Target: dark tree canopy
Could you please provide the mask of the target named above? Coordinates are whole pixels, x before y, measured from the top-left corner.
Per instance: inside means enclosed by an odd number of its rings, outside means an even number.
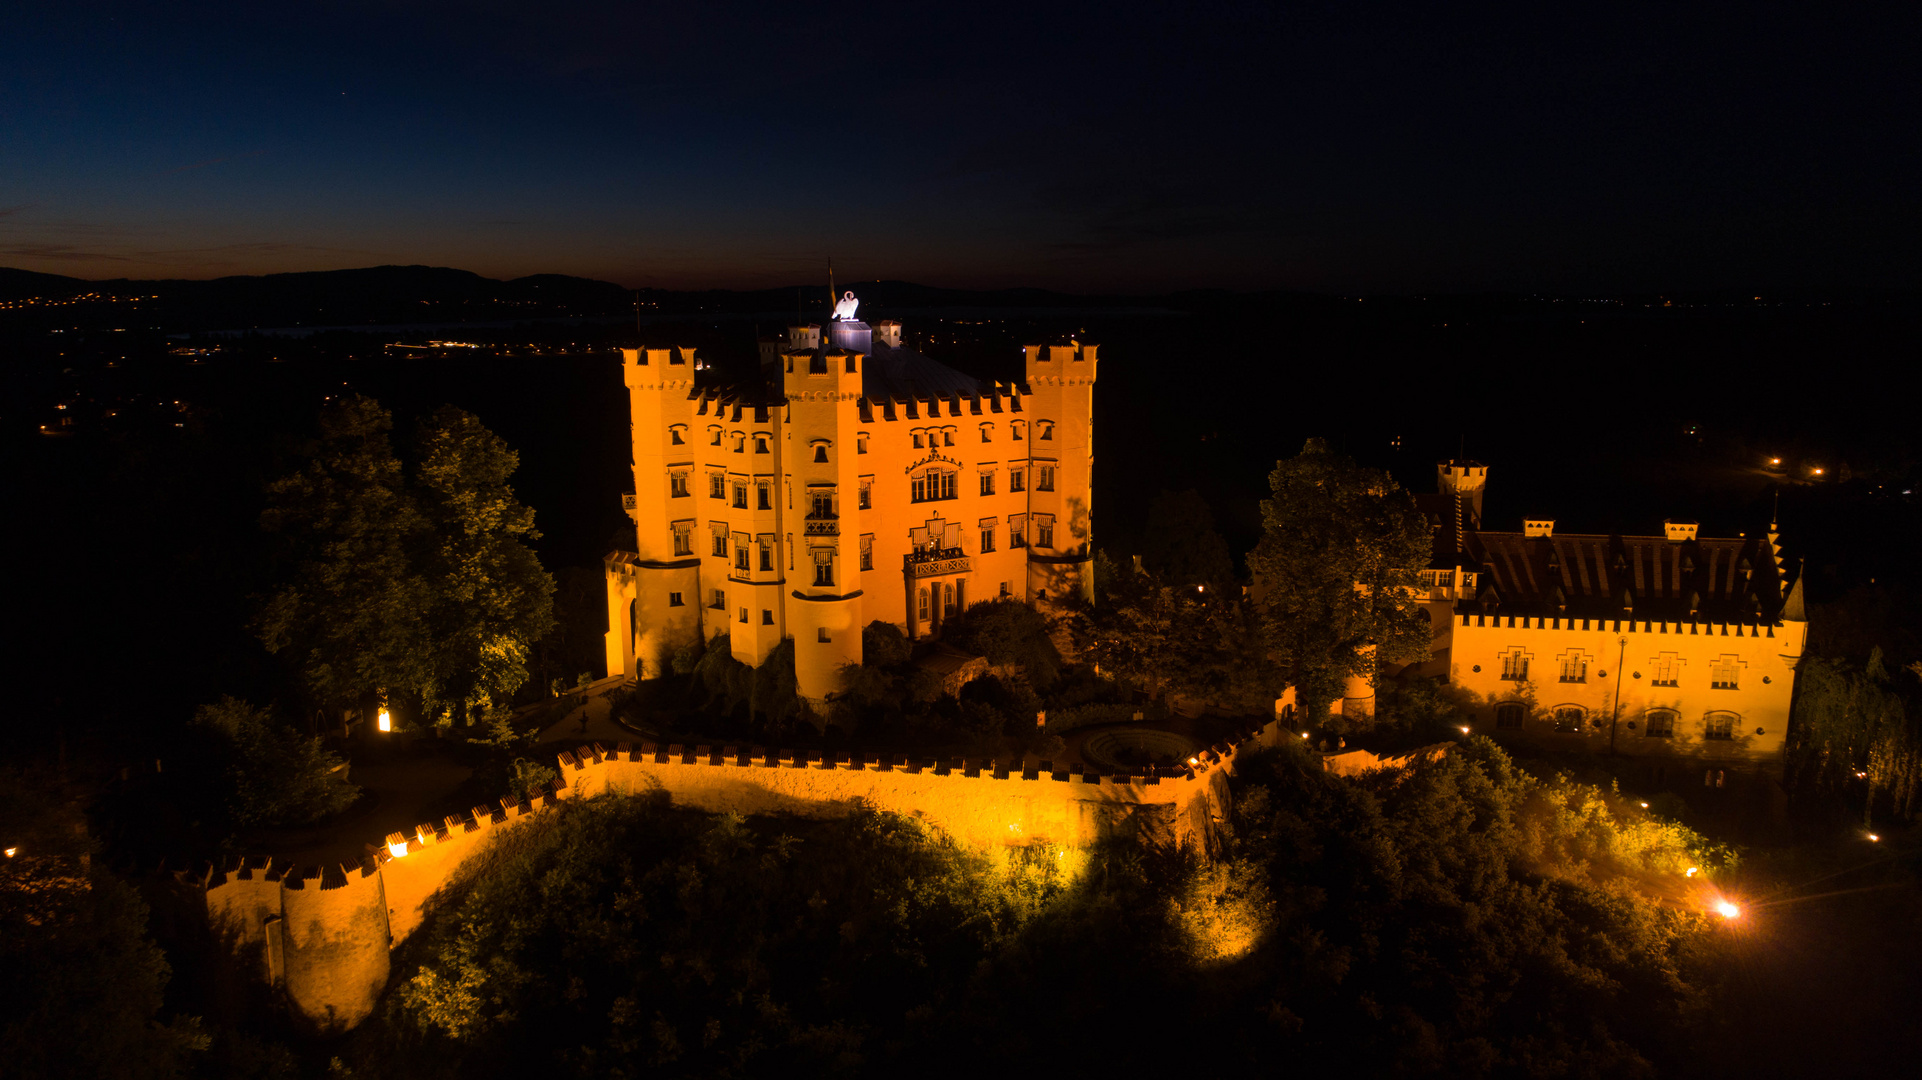
[[[280,721],[269,712],[229,696],[197,710],[193,725],[216,737],[227,748],[226,774],[228,811],[238,826],[277,826],[305,824],[341,810],[353,803],[359,792],[336,772],[342,759],[322,748],[316,739]]]
[[[1303,708],[1313,712],[1338,697],[1348,676],[1373,676],[1378,662],[1411,662],[1427,658],[1432,633],[1414,597],[1421,570],[1431,558],[1432,532],[1413,500],[1383,471],[1366,468],[1311,438],[1297,457],[1279,462],[1269,476],[1272,497],[1262,502],[1263,537],[1248,558],[1268,643],[1289,670]]]
[[[1216,531],[1213,514],[1207,502],[1194,489],[1180,492],[1161,491],[1150,504],[1142,553],[1142,564],[1164,583],[1173,586],[1205,585],[1212,589],[1225,591],[1235,583],[1233,561],[1226,543]]]

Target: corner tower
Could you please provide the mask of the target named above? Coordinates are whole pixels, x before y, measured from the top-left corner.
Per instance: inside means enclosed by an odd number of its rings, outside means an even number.
[[[699,558],[693,548],[693,437],[689,427],[689,396],[694,384],[694,349],[685,347],[677,349],[623,349],[623,376],[630,399],[631,456],[634,493],[626,508],[637,532],[635,552],[610,554],[605,561],[609,610],[606,637],[607,671],[637,677],[661,675],[668,667],[675,650],[699,641]]]
[[[822,346],[809,351],[791,349],[781,357],[781,384],[787,404],[782,445],[782,484],[788,522],[787,629],[794,643],[797,690],[802,697],[818,702],[841,688],[840,668],[862,662],[863,595],[858,545],[862,533],[856,439],[866,353],[852,348]],[[834,339],[864,346],[869,335],[866,325],[844,320],[834,323]]]
[[[1097,371],[1097,346],[1071,342],[1065,345],[1025,346],[1025,377],[1030,392],[1025,405],[1029,430],[1027,443],[1028,501],[1028,596],[1039,605],[1071,592],[1092,599],[1091,554],[1092,393]]]

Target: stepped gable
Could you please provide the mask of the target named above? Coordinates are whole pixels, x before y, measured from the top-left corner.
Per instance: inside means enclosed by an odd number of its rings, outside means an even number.
[[[1678,541],[1667,537],[1578,534],[1528,535],[1524,533],[1477,531],[1469,535],[1470,555],[1485,577],[1482,588],[1484,611],[1506,615],[1578,618],[1632,618],[1645,621],[1755,622],[1758,618],[1774,621],[1782,610],[1785,588],[1765,538],[1694,538]]]

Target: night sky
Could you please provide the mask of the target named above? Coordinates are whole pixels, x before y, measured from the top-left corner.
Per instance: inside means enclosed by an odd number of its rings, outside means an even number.
[[[887,277],[950,286],[1145,291],[1193,287],[1308,289],[1322,292],[1727,290],[1801,293],[1918,287],[1917,25],[1851,5],[1538,5],[1465,17],[1452,5],[1305,8],[1263,4],[789,4],[776,9],[719,4],[386,3],[139,6],[15,4],[0,35],[0,265],[93,278],[196,277],[408,263],[456,266],[499,278],[554,271],[654,287],[765,287],[815,279],[830,256],[842,280]]]

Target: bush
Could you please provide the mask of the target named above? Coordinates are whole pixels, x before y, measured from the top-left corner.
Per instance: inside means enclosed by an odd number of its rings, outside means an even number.
[[[359,791],[336,772],[344,761],[321,747],[319,741],[286,726],[267,711],[230,696],[197,709],[192,725],[221,739],[229,753],[225,775],[228,785],[227,802],[234,821],[241,826],[278,826],[304,824],[344,809],[355,801]]]

